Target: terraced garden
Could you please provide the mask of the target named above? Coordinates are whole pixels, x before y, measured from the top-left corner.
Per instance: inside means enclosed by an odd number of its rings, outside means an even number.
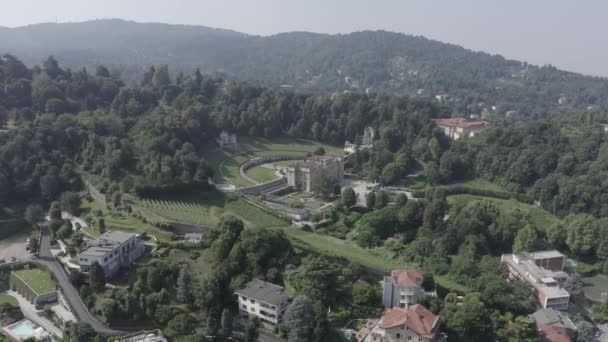
[[[229,213],[242,219],[248,227],[280,227],[288,225],[288,223],[238,198],[231,198],[220,192],[211,191],[209,192],[188,193],[174,196],[169,196],[154,198],[144,198],[139,201],[138,206],[170,221],[215,227],[224,213]]]

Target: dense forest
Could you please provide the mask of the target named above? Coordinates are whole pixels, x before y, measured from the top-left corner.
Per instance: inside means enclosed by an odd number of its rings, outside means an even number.
[[[559,70],[551,66],[541,67],[426,39],[421,37],[382,31],[367,31],[341,35],[329,35],[300,32],[286,33],[267,37],[251,36],[232,31],[193,26],[156,24],[142,24],[117,20],[101,20],[81,23],[47,24],[0,30],[0,52],[20,55],[30,66],[53,54],[67,66],[75,70],[86,67],[91,70],[99,64],[105,64],[129,82],[137,82],[146,71],[145,65],[170,64],[174,70],[190,73],[198,67],[205,73],[224,75],[229,78],[253,82],[268,86],[293,88],[315,93],[355,92],[362,93],[367,91],[433,97],[438,94],[448,94],[447,100],[460,115],[481,114],[503,117],[542,118],[574,108],[608,107],[608,80]]]
[[[95,71],[62,69],[55,58],[49,57],[42,65],[29,69],[15,57],[6,54],[0,61],[0,122],[7,127],[0,136],[0,200],[40,198],[47,203],[66,190],[81,188],[81,175],[103,180],[105,190],[119,189],[123,192],[138,192],[153,189],[205,184],[213,171],[202,157],[202,150],[214,145],[214,139],[222,129],[242,135],[270,137],[284,135],[310,138],[340,145],[346,140],[357,141],[365,126],[371,124],[381,127],[384,136],[382,152],[391,160],[393,153],[400,150],[411,153],[411,157],[438,162],[442,152],[449,147],[446,139],[432,123],[430,118],[449,115],[449,109],[427,100],[383,95],[345,94],[337,97],[302,95],[286,91],[276,91],[248,84],[204,76],[198,71],[191,75],[179,73],[172,78],[166,65],[149,68],[140,85],[125,87],[122,81],[112,76],[106,67],[98,66]]]

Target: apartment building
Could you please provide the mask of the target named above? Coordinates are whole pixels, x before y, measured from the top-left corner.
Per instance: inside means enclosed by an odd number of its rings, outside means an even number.
[[[93,263],[97,262],[103,267],[106,277],[111,278],[122,268],[130,265],[145,253],[145,245],[143,240],[139,239],[137,234],[118,231],[108,231],[95,240],[91,241],[87,247],[80,252],[78,256],[81,272],[88,273]]]
[[[383,305],[387,308],[391,308],[395,307],[406,308],[413,302],[414,296],[425,293],[422,284],[424,279],[422,273],[418,271],[410,269],[405,269],[403,270],[392,270],[390,276],[385,276],[381,283],[383,291]]]
[[[444,335],[440,333],[439,329],[442,321],[442,317],[436,315],[420,304],[416,304],[406,308],[398,308],[389,309],[372,330],[371,333],[364,338],[364,342],[436,342],[444,340]]]
[[[568,292],[561,287],[568,278],[568,274],[563,271],[565,260],[565,256],[557,251],[554,250],[550,251],[542,251],[529,253],[509,254],[502,254],[501,261],[506,264],[511,279],[518,279],[527,283],[533,288],[539,304],[544,308],[552,308],[558,310],[566,310],[568,306],[570,296]]]
[[[454,140],[463,138],[472,137],[484,130],[491,124],[486,121],[469,121],[465,119],[461,118],[448,118],[446,119],[435,119],[433,120],[439,128],[440,128],[444,131],[445,135]]]
[[[289,298],[284,292],[283,287],[256,279],[254,279],[243,288],[234,292],[238,297],[239,311],[242,317],[247,318],[254,316],[259,318],[260,322],[268,326],[274,327],[278,324],[287,306]]]

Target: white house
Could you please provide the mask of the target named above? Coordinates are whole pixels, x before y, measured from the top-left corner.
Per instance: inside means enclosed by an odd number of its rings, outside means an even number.
[[[283,287],[256,279],[250,282],[242,289],[235,291],[235,293],[238,297],[239,311],[242,317],[249,318],[253,316],[258,317],[261,322],[268,326],[276,326],[279,322],[287,306],[289,298],[284,292]]]
[[[106,277],[111,277],[117,273],[120,268],[129,266],[131,264],[145,253],[145,245],[143,241],[139,239],[137,234],[118,231],[108,231],[95,240],[91,241],[87,247],[79,253],[78,259],[82,273],[89,273],[92,263],[97,262],[103,267]]]
[[[399,307],[404,308],[408,307],[413,302],[414,296],[425,293],[423,286],[422,288],[423,278],[423,274],[419,271],[408,269],[403,270],[393,270],[390,276],[385,276],[381,283],[383,291],[383,305],[387,308]]]

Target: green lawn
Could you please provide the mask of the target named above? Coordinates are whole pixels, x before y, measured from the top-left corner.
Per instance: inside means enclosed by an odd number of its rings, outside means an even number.
[[[583,278],[583,289],[585,296],[589,299],[595,302],[603,302],[608,299],[608,276],[600,274],[591,277],[587,277]],[[607,294],[607,296],[602,296],[602,293]]]
[[[560,222],[560,219],[551,213],[537,206],[524,203],[511,199],[508,200],[465,194],[460,195],[456,195],[448,196],[448,201],[450,205],[457,203],[462,204],[477,200],[484,200],[492,202],[501,210],[511,210],[518,208],[529,215],[531,221],[539,230],[544,231],[547,226]]]
[[[0,307],[6,304],[7,304],[13,307],[17,307],[19,306],[17,300],[13,297],[8,295],[4,295],[0,294]]]
[[[95,201],[90,202],[84,201],[81,207],[84,216],[88,213],[97,210],[102,210],[107,230],[117,230],[133,232],[140,234],[145,233],[156,236],[160,240],[166,241],[170,239],[172,233],[144,222],[137,218],[124,213],[115,212],[109,210],[99,202]],[[85,232],[94,237],[99,236],[99,232],[95,229],[90,227],[85,229]]]
[[[24,269],[22,270],[15,271],[15,274],[20,278],[36,292],[36,293],[41,294],[50,292],[56,290],[56,283],[53,281],[49,272],[39,269],[30,269],[28,270]]]
[[[217,226],[221,217],[225,213],[229,213],[242,219],[248,227],[278,227],[287,226],[288,223],[256,207],[245,202],[239,198],[230,198],[220,192],[214,191],[207,192],[196,192],[152,198],[145,198],[139,201],[139,205],[171,221],[203,225],[213,227]]]
[[[239,187],[254,185],[240,176],[240,166],[249,159],[262,156],[283,155],[294,156],[294,159],[302,159],[308,153],[313,153],[318,147],[323,147],[326,152],[342,155],[344,151],[342,147],[328,145],[310,140],[284,137],[272,139],[244,137],[239,137],[239,142],[242,147],[246,149],[246,154],[235,154],[228,151],[217,148],[206,150],[203,154],[207,162],[217,171],[214,177],[214,181],[218,183],[223,183],[228,182]]]
[[[248,176],[260,183],[268,182],[278,178],[274,169],[260,165],[259,165],[245,171]]]
[[[481,178],[477,178],[472,180],[464,182],[451,184],[449,185],[461,186],[473,189],[489,191],[504,192],[509,192],[502,187],[496,184]]]

